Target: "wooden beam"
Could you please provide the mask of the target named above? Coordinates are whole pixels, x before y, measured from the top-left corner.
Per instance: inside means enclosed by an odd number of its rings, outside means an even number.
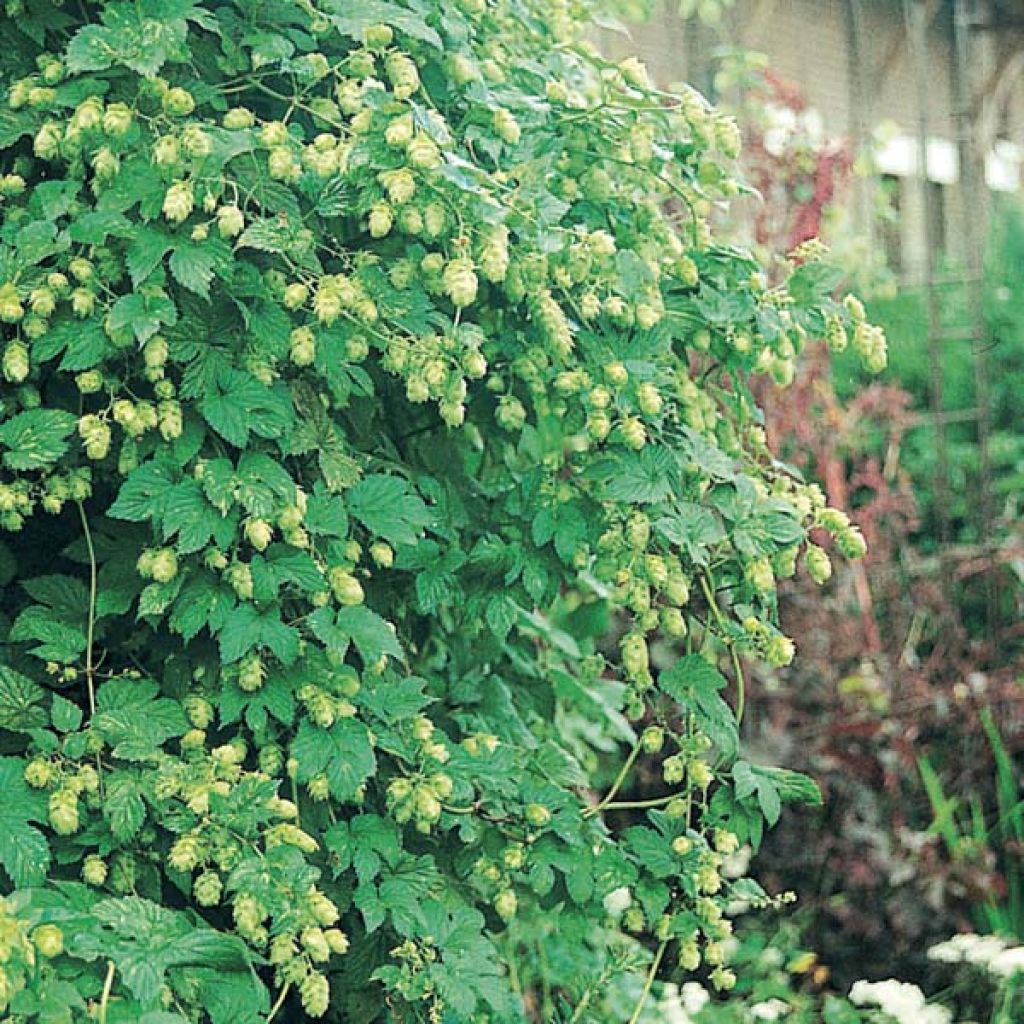
[[[901,31],[895,33],[873,79],[875,94],[880,94],[886,80],[891,73],[900,56],[908,51],[909,40],[904,25]],[[930,28],[940,9],[942,0],[927,0],[927,4],[925,16],[926,27]]]

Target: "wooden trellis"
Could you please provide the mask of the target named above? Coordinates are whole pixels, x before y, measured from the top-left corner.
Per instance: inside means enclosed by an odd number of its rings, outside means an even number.
[[[936,446],[935,494],[939,537],[943,543],[950,541],[949,496],[951,487],[946,427],[952,421],[975,423],[979,457],[977,494],[972,495],[979,535],[986,546],[994,542],[995,514],[989,440],[991,408],[987,351],[989,347],[984,312],[984,254],[989,205],[984,162],[994,143],[993,106],[1024,69],[1024,0],[903,0],[907,44],[914,67],[917,108],[917,173],[924,216],[920,220],[925,252],[924,285],[927,294],[930,419]],[[932,98],[928,46],[929,32],[940,19],[952,42],[952,107],[959,171],[960,224],[963,256],[960,272],[951,278],[938,272],[935,241],[928,233],[936,218],[935,195],[928,183],[928,154]],[[972,409],[953,412],[946,408],[941,365],[949,344],[971,345],[975,395]],[[951,284],[961,287],[967,299],[968,324],[945,325],[941,316],[941,290]],[[987,618],[991,639],[996,639],[999,618],[998,565],[985,575]]]

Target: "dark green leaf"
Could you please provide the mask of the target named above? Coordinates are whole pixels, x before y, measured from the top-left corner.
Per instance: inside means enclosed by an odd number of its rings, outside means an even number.
[[[69,437],[76,427],[77,421],[73,415],[62,410],[37,408],[23,412],[0,424],[0,443],[8,449],[3,455],[3,462],[9,469],[21,471],[39,469],[52,464],[67,451]]]

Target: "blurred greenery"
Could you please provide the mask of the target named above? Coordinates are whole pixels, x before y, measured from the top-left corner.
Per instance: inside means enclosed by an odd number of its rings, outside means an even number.
[[[940,287],[939,318],[944,329],[966,328],[963,337],[941,342],[941,366],[944,409],[950,412],[968,411],[976,407],[973,345],[982,346],[990,385],[990,435],[991,491],[997,520],[1010,526],[1019,521],[1024,490],[1024,406],[1019,397],[1024,376],[1024,291],[1018,286],[1024,275],[1024,208],[1015,200],[996,195],[984,275],[984,340],[973,343],[968,336],[971,318],[967,287],[960,282]],[[930,407],[927,294],[924,288],[903,287],[892,297],[879,296],[868,303],[870,316],[885,328],[889,339],[889,381],[906,389],[914,397],[913,410],[926,413]],[[989,539],[980,536],[978,493],[981,483],[977,422],[971,420],[946,424],[949,469],[948,508],[953,543],[977,543]],[[928,417],[909,431],[900,460],[911,476],[921,515],[918,539],[923,551],[934,550],[938,543],[936,495],[936,432]],[[869,382],[849,354],[835,358],[835,384],[841,398],[850,399]]]

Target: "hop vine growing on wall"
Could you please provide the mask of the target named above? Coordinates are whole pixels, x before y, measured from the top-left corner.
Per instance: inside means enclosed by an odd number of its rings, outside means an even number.
[[[720,990],[736,980],[724,960],[731,905],[769,901],[753,879],[723,877],[723,859],[777,820],[782,803],[817,799],[811,780],[741,758],[742,656],[785,667],[795,648],[776,623],[775,581],[799,569],[825,580],[832,564],[809,530],[850,558],[863,553],[863,538],[819,491],[770,458],[748,379],[759,373],[788,384],[807,336],[854,344],[872,367],[884,364],[884,342],[855,299],[834,299],[838,277],[813,244],[791,258],[785,282],[774,287],[750,254],[715,238],[708,219],[736,193],[737,126],[692,91],[660,92],[635,60],[609,64],[580,35],[587,7],[561,0],[67,0],[7,0],[0,24],[0,317],[3,347],[0,392],[0,784],[0,1008],[8,1021],[249,1024],[271,1020],[514,1022],[538,1017],[609,1021],[604,994],[616,976],[709,970]],[[636,765],[656,765],[664,784],[625,828],[617,817]]]

